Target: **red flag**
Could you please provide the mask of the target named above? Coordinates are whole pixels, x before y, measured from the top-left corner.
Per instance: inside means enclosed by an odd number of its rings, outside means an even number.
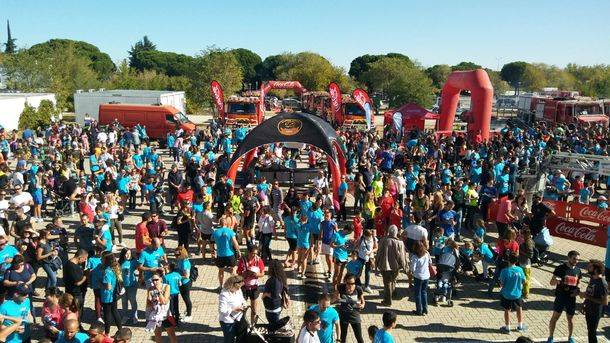
[[[220,118],[224,118],[225,113],[224,112],[224,100],[223,91],[221,86],[217,81],[213,80],[210,85],[211,87],[211,95],[213,99],[215,106],[216,109]]]
[[[352,95],[355,100],[365,112],[366,115],[367,129],[371,128],[373,123],[372,102],[367,92],[360,88],[358,88],[353,91]]]
[[[341,125],[343,121],[341,110],[342,104],[342,96],[341,91],[339,87],[336,83],[332,82],[329,85],[329,92],[330,96],[333,121],[339,125]]]

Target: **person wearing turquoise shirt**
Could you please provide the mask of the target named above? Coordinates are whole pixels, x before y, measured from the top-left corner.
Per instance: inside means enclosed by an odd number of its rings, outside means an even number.
[[[79,331],[79,322],[75,319],[69,319],[64,322],[64,330],[59,331],[56,342],[54,343],[85,343],[90,342],[90,338],[88,334]]]
[[[138,309],[137,296],[138,284],[136,274],[138,262],[130,248],[122,248],[119,258],[119,263],[121,268],[121,272],[125,294],[121,297],[123,314],[123,323],[137,324],[139,320],[138,317]],[[128,304],[131,308],[131,312],[128,311]]]
[[[331,305],[331,296],[328,294],[321,294],[317,304],[309,307],[309,310],[317,312],[321,322],[321,328],[318,332],[320,343],[332,343],[336,340],[339,341],[340,335],[339,316],[337,311]]]
[[[18,291],[12,299],[4,301],[0,306],[0,314],[3,318],[2,327],[10,327],[17,322],[10,319],[20,319],[23,331],[19,330],[7,336],[5,342],[12,343],[20,343],[25,341],[29,341],[31,335],[30,328],[30,324],[33,320],[31,310],[31,302],[26,293]]]
[[[297,208],[293,207],[292,209],[285,209],[282,215],[282,220],[284,224],[285,228],[285,236],[289,246],[288,252],[284,264],[285,268],[293,268],[296,261],[296,254],[298,234],[297,230],[298,222],[298,218],[296,214]]]
[[[190,322],[192,319],[192,302],[190,298],[190,292],[192,284],[191,277],[191,269],[192,267],[191,262],[188,257],[188,251],[183,247],[179,247],[175,249],[176,265],[176,270],[182,277],[180,286],[179,287],[179,292],[186,306],[186,316],[182,318],[182,322]]]
[[[101,297],[100,297],[103,313],[104,327],[106,335],[110,334],[111,320],[111,316],[114,321],[118,329],[122,329],[122,324],[119,313],[118,314],[117,303],[118,299],[115,290],[122,281],[121,268],[119,264],[115,259],[115,256],[111,253],[107,253],[102,256],[103,275],[102,280]]]
[[[307,214],[301,212],[300,219],[296,225],[297,237],[298,260],[297,265],[297,273],[300,278],[304,278],[306,269],[307,259],[309,254],[310,248],[310,232],[307,224],[308,218]]]
[[[182,277],[176,269],[176,264],[173,262],[168,265],[168,273],[165,274],[163,278],[163,283],[168,284],[170,289],[170,311],[174,317],[176,321],[176,323],[180,323],[179,300],[180,291],[179,289],[182,283]]]
[[[311,263],[319,263],[318,258],[320,247],[321,242],[320,237],[320,224],[324,218],[324,214],[322,210],[320,205],[320,201],[316,201],[311,208],[307,214],[308,218],[307,224],[309,232],[311,233],[313,246],[313,252],[312,259]]]
[[[108,227],[106,219],[100,216],[96,216],[94,223],[95,229],[95,234],[94,238],[98,246],[104,247],[105,251],[112,252],[112,246],[113,248],[111,232]]]
[[[331,248],[333,249],[333,255],[335,264],[334,268],[335,272],[333,279],[334,284],[337,285],[341,282],[344,270],[349,256],[347,248],[347,243],[352,232],[352,228],[350,225],[346,225],[343,229],[339,231],[334,233],[331,244]]]
[[[228,221],[226,218],[222,217],[219,221],[220,228],[213,232],[212,236],[217,248],[217,255],[215,263],[218,268],[218,274],[219,288],[222,289],[224,280],[224,274],[225,268],[230,268],[231,274],[235,274],[237,263],[236,256],[238,259],[241,254],[239,249],[239,245],[237,241],[235,232],[231,229],[227,227]]]
[[[86,264],[85,268],[88,272],[89,285],[93,291],[94,295],[95,303],[99,305],[95,307],[98,321],[102,320],[101,302],[100,302],[102,282],[103,272],[102,259],[101,257],[104,250],[103,246],[95,246],[95,255],[89,257]]]
[[[523,285],[526,279],[522,268],[515,265],[518,261],[518,256],[514,255],[510,255],[508,258],[508,266],[501,271],[499,279],[502,287],[500,294],[501,294],[501,304],[504,309],[504,314],[505,326],[500,329],[506,333],[510,333],[510,311],[516,311],[518,323],[517,331],[521,332],[525,330],[526,328],[523,323],[522,303],[523,305],[522,295]]]
[[[151,240],[150,246],[149,244],[140,254],[138,258],[138,269],[144,273],[144,279],[148,281],[152,277],[154,272],[161,270],[160,261],[167,263],[167,257],[158,237],[156,237]]]
[[[394,343],[395,341],[393,337],[390,332],[390,331],[396,327],[397,315],[392,311],[385,311],[382,316],[382,320],[384,327],[378,330],[375,334],[373,341],[373,343]]]

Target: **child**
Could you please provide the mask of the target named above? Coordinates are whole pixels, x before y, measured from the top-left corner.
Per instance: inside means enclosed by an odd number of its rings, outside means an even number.
[[[358,240],[361,236],[363,232],[363,224],[362,220],[361,213],[360,211],[357,211],[354,216],[353,220],[352,225],[354,232],[354,240]]]
[[[347,273],[353,274],[356,278],[356,285],[361,286],[360,276],[362,272],[363,262],[359,259],[358,258],[358,254],[356,250],[353,250],[350,255],[351,258],[349,262],[347,262],[346,267]]]
[[[474,267],[473,260],[472,260],[474,252],[474,248],[473,243],[469,241],[464,243],[464,245],[459,249],[460,261],[463,272],[472,271],[476,277],[478,271]]]
[[[478,219],[476,223],[476,226],[474,234],[474,238],[479,238],[483,243],[484,241],[485,234],[486,232],[485,221],[482,219]]]
[[[511,254],[508,258],[508,267],[504,268],[500,274],[499,280],[502,287],[501,292],[501,302],[504,312],[505,326],[501,328],[501,331],[505,333],[510,333],[510,319],[509,315],[511,310],[516,311],[518,323],[517,331],[521,332],[525,330],[526,328],[523,323],[522,306],[522,290],[525,277],[523,270],[519,267],[515,265],[518,261],[518,257]]]
[[[176,270],[176,264],[173,262],[168,265],[168,272],[163,278],[163,282],[169,285],[170,289],[170,310],[173,316],[178,324],[180,323],[179,300],[180,291],[179,289],[182,284],[182,276]]]
[[[443,230],[439,227],[436,227],[433,232],[432,244],[433,246],[432,250],[432,254],[435,258],[435,262],[438,262],[440,256],[445,245],[446,238],[443,234]]]
[[[528,298],[530,286],[531,276],[531,262],[534,252],[534,242],[532,238],[531,231],[526,227],[522,232],[524,241],[519,248],[519,265],[523,270],[525,277],[525,281],[523,287],[523,298],[526,299]]]
[[[494,256],[492,251],[489,247],[487,243],[485,243],[479,238],[474,238],[474,244],[476,248],[476,254],[480,259],[482,263],[483,275],[483,279],[487,280],[489,272],[489,265],[494,263]]]

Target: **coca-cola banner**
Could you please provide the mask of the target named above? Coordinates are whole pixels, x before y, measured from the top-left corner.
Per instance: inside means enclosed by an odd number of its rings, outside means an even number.
[[[221,86],[217,81],[213,80],[210,85],[211,87],[211,95],[213,99],[217,113],[222,118],[224,115],[224,100],[223,91]]]
[[[583,220],[598,223],[605,225],[610,225],[610,211],[601,209],[595,206],[576,203],[570,203],[571,208],[570,212],[571,218],[578,220]]]
[[[605,227],[592,226],[580,223],[572,222],[556,217],[551,217],[546,220],[546,225],[552,236],[554,236],[581,242],[602,247],[606,247],[607,235]]]
[[[567,217],[567,203],[563,201],[545,200],[543,200],[543,203],[555,212],[557,216],[562,217]]]
[[[343,120],[341,111],[342,101],[342,94],[339,87],[336,83],[332,82],[329,85],[329,91],[332,111],[334,119],[337,123],[342,124]]]

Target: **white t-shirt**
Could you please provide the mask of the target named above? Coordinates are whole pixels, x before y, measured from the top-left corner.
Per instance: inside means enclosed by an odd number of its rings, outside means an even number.
[[[311,333],[307,330],[305,326],[303,326],[300,331],[297,339],[297,343],[320,343],[320,340],[318,336],[317,332]]]
[[[423,227],[419,225],[409,225],[405,230],[408,238],[416,241],[427,240],[428,233],[427,230]]]
[[[17,194],[12,197],[10,201],[15,207],[20,207],[24,205],[26,205],[32,201],[33,201],[33,199],[30,193],[26,192],[22,192],[21,194]]]
[[[98,133],[97,137],[97,141],[103,144],[105,144],[108,138],[108,135],[104,132],[102,131]]]

